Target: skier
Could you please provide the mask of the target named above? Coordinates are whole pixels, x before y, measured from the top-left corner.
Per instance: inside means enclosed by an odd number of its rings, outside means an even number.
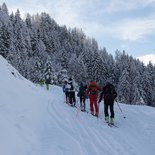
[[[44,79],[42,78],[41,77],[40,82],[41,87],[43,87],[44,83]]]
[[[86,98],[87,94],[86,96],[87,85],[83,85],[83,83],[80,83],[79,91],[78,92],[77,96],[80,97],[80,103],[81,111],[86,111],[86,109],[85,102]]]
[[[45,79],[46,87],[47,90],[49,90],[49,84],[51,84],[51,79],[50,75],[47,75]]]
[[[90,108],[91,114],[97,117],[98,117],[98,105],[97,101],[98,97],[98,93],[101,89],[96,83],[95,81],[94,81],[90,83],[88,88],[87,93],[89,95],[90,101]],[[94,106],[95,108],[95,114],[94,111]]]
[[[66,98],[66,102],[68,105],[69,101],[69,89],[70,87],[67,81],[65,81],[63,87],[63,91],[65,94]]]
[[[114,124],[114,100],[117,96],[117,93],[113,85],[108,81],[103,89],[100,95],[99,102],[100,103],[104,97],[104,107],[105,119],[106,123],[109,123]],[[110,112],[111,114],[110,119],[110,123],[109,120],[108,107],[110,107]]]
[[[71,106],[76,106],[75,92],[75,87],[74,89],[72,78],[69,78],[68,82],[69,86],[69,92],[68,90],[69,94],[69,102]]]

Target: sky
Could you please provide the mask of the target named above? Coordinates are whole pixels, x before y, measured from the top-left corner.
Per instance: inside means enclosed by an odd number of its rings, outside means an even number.
[[[83,112],[64,103],[65,97],[62,91],[62,88],[51,84],[48,92],[44,86],[36,85],[21,76],[18,71],[14,68],[0,55],[0,89],[0,114],[0,155],[104,155],[153,155],[155,151],[154,143],[155,145],[155,108],[147,106],[130,105],[118,103],[123,112],[123,116],[116,103],[114,107],[115,113],[115,123],[118,127],[109,127],[104,121],[104,111],[103,102],[100,103],[99,117],[98,119],[90,114]],[[89,100],[86,100],[86,109],[89,110]],[[77,107],[81,106],[77,98]]]
[[[14,12],[19,9],[23,18],[26,13],[34,14],[44,12],[49,13],[52,18],[60,25],[65,25],[68,27],[72,28],[76,27],[82,29],[85,34],[89,37],[92,37],[96,39],[100,48],[106,48],[108,52],[114,55],[117,49],[121,51],[125,50],[128,54],[134,57],[138,57],[150,54],[155,54],[155,0],[101,0],[54,0],[5,0],[6,5],[8,6],[9,12],[13,11]],[[0,0],[1,4],[5,1]]]

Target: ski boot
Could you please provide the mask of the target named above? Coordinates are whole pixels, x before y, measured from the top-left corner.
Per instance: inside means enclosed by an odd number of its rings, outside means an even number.
[[[105,122],[108,123],[109,123],[109,117],[107,115],[105,118]]]
[[[114,118],[110,118],[110,124],[113,124],[114,126]]]

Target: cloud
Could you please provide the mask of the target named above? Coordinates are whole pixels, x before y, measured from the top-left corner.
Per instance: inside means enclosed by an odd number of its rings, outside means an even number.
[[[36,0],[30,1],[32,0],[21,0],[23,1],[17,0],[13,0],[15,1],[10,0],[6,0],[6,4],[8,7],[10,13],[13,12],[15,13],[17,10],[18,8],[21,14],[21,17],[24,17],[26,13],[35,14],[43,12],[47,12],[48,11],[45,4],[43,4]]]
[[[93,2],[94,1],[89,1],[88,4],[84,1],[80,0],[77,2],[73,2],[73,0],[68,0],[66,3],[66,0],[61,0],[56,3],[56,4],[53,11],[55,16],[54,17],[59,24],[64,24],[68,26],[69,27],[75,27],[82,28],[87,35],[96,37],[105,36],[110,36],[117,39],[125,41],[140,41],[138,40],[144,41],[146,36],[150,35],[155,34],[155,16],[153,15],[148,17],[142,18],[135,17],[131,19],[120,19],[119,21],[115,22],[109,22],[107,23],[100,20],[102,19],[88,19],[88,16],[93,14],[89,11],[92,10],[94,15],[100,12],[94,7],[104,4],[103,6],[103,10],[107,9],[108,8],[114,11],[121,11],[122,9],[126,10],[127,9],[136,9],[136,7],[143,6],[148,6],[155,2],[155,0],[131,0],[127,1],[121,0],[111,0],[110,3],[105,3],[109,5],[107,6],[106,7],[102,0],[97,0],[95,6]],[[104,13],[103,16],[104,18]]]
[[[136,18],[134,19],[128,20],[123,22],[121,21],[116,27],[116,31],[115,31],[117,35],[121,37],[123,41],[124,40],[133,41],[144,40],[146,36],[150,35],[154,35],[155,33],[155,18],[149,18],[145,19],[147,18],[141,19]]]
[[[51,5],[51,10],[48,9],[50,13],[51,16],[60,24],[66,25],[70,27],[78,27],[82,28],[85,24],[83,23],[87,23],[90,22],[91,24],[91,20],[94,20],[94,22],[99,19],[96,18],[96,20],[93,15],[94,14],[97,12],[96,7],[100,4],[100,0],[96,0],[95,6],[94,4],[94,0],[88,0],[90,1],[82,0],[77,0],[79,1],[71,0],[57,0],[54,5]]]
[[[34,14],[42,12],[46,12],[50,14],[51,17],[55,19],[58,24],[73,28],[74,27],[82,28],[84,32],[85,32],[87,36],[96,38],[99,42],[107,37],[110,41],[115,40],[121,41],[126,47],[128,45],[123,42],[137,42],[137,41],[141,42],[145,41],[146,37],[155,34],[155,14],[152,13],[152,9],[146,16],[145,12],[142,16],[144,17],[137,17],[133,15],[132,17],[128,14],[132,9],[132,14],[138,8],[144,8],[149,7],[147,8],[153,7],[153,4],[155,4],[155,0],[130,0],[126,1],[122,0],[110,0],[106,1],[102,0],[88,0],[90,1],[84,0],[77,0],[79,1],[71,0],[43,0],[45,1],[37,0],[22,0],[24,1],[16,0],[6,0],[6,5],[7,3],[9,9],[16,11],[18,7],[22,15],[26,13]],[[117,11],[121,14],[126,13],[123,17],[117,16]]]
[[[137,57],[137,59],[138,59],[144,63],[146,65],[150,62],[155,65],[155,55],[151,54],[147,54],[149,55],[140,56],[142,57]]]
[[[127,11],[136,9],[140,7],[145,7],[153,5],[154,2],[155,4],[155,0],[130,0],[126,1],[122,0],[111,0],[107,5],[104,11],[108,13],[114,13],[116,12]]]
[[[68,2],[65,1],[65,0],[61,0],[57,2],[53,8],[53,11],[51,9],[51,13],[50,13],[52,16],[52,12],[54,14],[53,15],[56,21],[60,24],[66,25],[71,27],[75,27],[80,19],[79,13],[80,15],[80,13],[77,7],[73,6],[72,2],[71,4],[72,0],[68,0]]]
[[[115,23],[107,24],[103,24],[95,22],[90,22],[92,23],[86,22],[80,23],[80,25],[84,25],[82,27],[86,29],[84,31],[89,34],[101,36],[109,37],[117,39],[124,41],[128,41],[133,42],[137,41],[144,42],[146,37],[150,35],[155,35],[155,18],[153,17],[149,17],[151,18],[139,18],[124,20],[120,20],[119,22]]]

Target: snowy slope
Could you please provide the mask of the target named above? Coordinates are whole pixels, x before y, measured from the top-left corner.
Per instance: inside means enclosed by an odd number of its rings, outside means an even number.
[[[62,91],[62,89],[56,86],[51,86],[49,92],[39,86],[36,86],[24,78],[0,56],[0,131],[0,155],[153,155],[155,151],[155,109],[147,106],[132,106],[120,104],[123,111],[126,116],[126,119],[123,118],[122,114],[118,108],[117,104],[115,105],[116,119],[116,123],[120,128],[111,128],[104,123],[103,114],[103,103],[100,107],[100,117],[103,119],[98,119],[88,114],[81,112],[77,113],[77,109],[67,106],[64,102],[64,97]],[[87,107],[89,110],[89,105],[87,102]]]

